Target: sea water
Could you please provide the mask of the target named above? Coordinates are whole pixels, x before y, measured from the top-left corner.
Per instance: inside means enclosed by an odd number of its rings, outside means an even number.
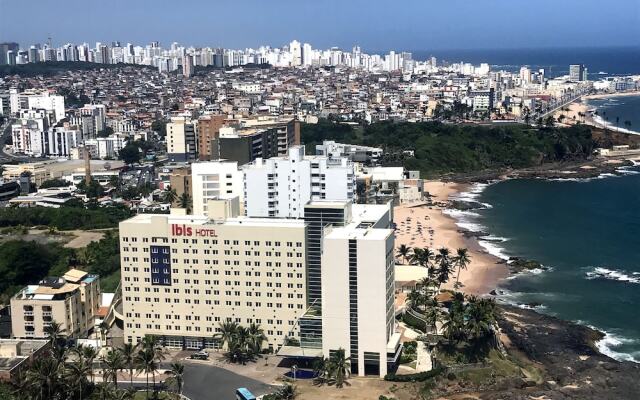
[[[476,187],[474,199],[489,206],[466,216],[462,223],[473,226],[487,235],[479,240],[487,250],[497,256],[504,258],[515,256],[538,261],[547,268],[514,275],[500,285],[500,300],[591,326],[607,334],[598,344],[602,352],[620,360],[640,361],[640,170],[625,167],[623,176],[615,177],[606,176],[585,180],[558,180],[524,179],[510,180],[487,186]]]

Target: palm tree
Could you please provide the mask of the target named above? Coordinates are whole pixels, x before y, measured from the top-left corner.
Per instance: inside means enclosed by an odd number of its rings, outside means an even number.
[[[329,356],[329,368],[331,376],[335,383],[337,388],[341,388],[346,380],[350,375],[351,361],[350,357],[345,357],[345,349],[340,348]]]
[[[53,346],[56,347],[60,344],[61,339],[63,339],[65,330],[60,324],[55,321],[51,321],[48,326],[44,327],[44,332]]]
[[[169,372],[172,381],[175,382],[176,388],[176,393],[181,397],[184,384],[184,365],[177,363],[173,363]]]
[[[38,399],[54,399],[60,387],[60,379],[61,365],[53,357],[40,357],[35,359],[31,367],[27,372],[26,378],[29,386],[35,393],[39,393],[39,395],[34,397]]]
[[[115,389],[118,386],[117,377],[118,372],[125,366],[123,354],[119,350],[115,349],[110,349],[107,353],[102,359],[102,361],[104,364],[103,369],[107,372],[106,377],[112,379]]]
[[[448,339],[450,343],[459,339],[461,334],[462,329],[464,324],[463,321],[463,315],[459,313],[453,311],[453,309],[446,313],[443,323],[443,331],[444,337]]]
[[[403,258],[405,265],[408,261],[408,259],[411,252],[411,247],[408,246],[404,244],[402,244],[398,249],[397,256]]]
[[[254,354],[258,354],[262,351],[263,344],[266,339],[263,329],[257,324],[251,323],[248,328],[249,340],[251,350]]]
[[[187,213],[191,213],[192,202],[191,198],[187,193],[183,193],[180,197],[178,202],[180,207],[186,209]]]
[[[223,347],[226,343],[228,349],[234,340],[234,338],[239,326],[237,322],[224,322],[219,324],[219,331],[218,336],[221,340]]]
[[[442,284],[447,282],[452,271],[452,262],[449,249],[443,247],[438,250],[437,256],[436,254],[435,259],[437,266],[437,280],[439,284],[439,289]]]
[[[87,375],[89,375],[91,370],[90,366],[84,358],[85,357],[79,357],[79,359],[73,362],[66,363],[66,375],[69,380],[73,386],[77,386],[78,395],[78,399],[82,400],[83,390],[85,387],[85,382],[87,382]]]
[[[110,383],[106,382],[103,382],[96,385],[95,390],[99,398],[103,400],[109,399],[113,398],[116,392],[116,390]]]
[[[168,190],[164,193],[163,200],[168,203],[172,204],[179,198],[175,189],[171,189],[169,190]]]
[[[442,319],[442,313],[438,307],[437,302],[436,304],[432,304],[432,306],[427,308],[425,315],[425,320],[427,327],[432,327],[437,328],[436,323]]]
[[[145,373],[146,377],[146,398],[149,399],[149,374],[152,374],[153,378],[154,393],[155,391],[155,374],[158,368],[154,351],[149,349],[141,349],[138,353],[136,357],[136,362],[139,369]]]
[[[165,359],[165,352],[160,343],[159,337],[154,335],[146,335],[141,342],[142,348],[153,352],[155,357],[156,361],[161,361]]]
[[[96,357],[97,357],[97,353],[96,349],[90,346],[78,346],[79,350],[82,351],[82,354],[85,359],[90,366],[90,373],[92,384],[94,381],[94,374],[93,363]]]
[[[130,376],[130,387],[134,386],[133,385],[133,372],[135,364],[135,346],[130,343],[126,343],[119,349],[122,355],[123,361],[123,365],[128,369]]]
[[[456,278],[455,288],[459,286],[459,277],[461,270],[466,270],[468,266],[471,261],[470,257],[466,248],[459,248],[454,259],[454,265],[457,266],[458,270]]]

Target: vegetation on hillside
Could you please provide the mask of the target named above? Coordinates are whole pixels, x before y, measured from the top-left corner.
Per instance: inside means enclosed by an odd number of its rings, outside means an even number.
[[[16,239],[7,241],[0,244],[0,276],[4,277],[0,281],[0,303],[6,303],[8,299],[24,286],[30,284],[35,284],[46,276],[61,276],[70,268],[75,267],[101,276],[101,286],[103,291],[110,292],[116,290],[120,277],[120,255],[118,235],[112,231],[107,231],[102,239],[96,242],[92,242],[85,248],[73,249],[64,247],[59,243],[52,242],[46,243]]]
[[[131,210],[124,206],[116,205],[116,206],[83,208],[83,206],[54,208],[44,207],[14,208],[15,207],[4,208],[0,208],[0,227],[19,226],[30,226],[45,225],[50,227],[54,227],[59,230],[116,228],[119,222],[132,216],[133,214]]]
[[[591,156],[595,145],[591,133],[591,128],[583,125],[577,125],[567,128],[548,127],[534,128],[524,125],[479,126],[473,125],[454,125],[435,122],[410,123],[378,122],[363,127],[341,124],[322,120],[317,124],[302,124],[302,141],[309,147],[308,151],[314,151],[315,144],[320,143],[324,140],[335,140],[340,142],[381,147],[385,150],[383,165],[402,165],[409,170],[420,170],[424,177],[447,173],[467,173],[488,169],[523,168],[535,166],[548,162],[583,160]],[[402,152],[413,151],[413,156]]]

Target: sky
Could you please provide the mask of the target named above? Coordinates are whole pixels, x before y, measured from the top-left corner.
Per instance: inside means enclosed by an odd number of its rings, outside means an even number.
[[[174,41],[185,45],[236,48],[257,47],[261,45],[281,46],[294,39],[310,43],[316,48],[340,47],[348,49],[357,44],[367,51],[404,50],[569,47],[640,46],[640,0],[333,0],[71,0],[0,0],[0,41],[15,41],[26,47],[34,43],[44,43],[50,35],[56,47],[66,43],[87,43],[120,41],[143,45],[156,40],[167,46]]]

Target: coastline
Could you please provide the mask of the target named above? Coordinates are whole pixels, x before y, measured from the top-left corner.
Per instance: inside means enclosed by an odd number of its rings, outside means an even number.
[[[603,99],[615,97],[639,96],[640,96],[640,91],[626,91],[624,92],[619,92],[600,94],[595,94],[583,96],[583,99],[587,100],[592,99]]]
[[[499,303],[502,307],[515,308],[537,314],[543,318],[552,317],[544,311],[545,307],[537,303],[535,305],[524,302],[514,302],[502,297],[506,292],[499,290],[499,285],[503,280],[516,277],[530,269],[530,273],[536,273],[544,272],[545,268],[539,269],[526,268],[522,269],[508,267],[506,261],[510,256],[497,257],[502,251],[498,244],[491,250],[493,240],[488,242],[482,240],[490,234],[485,232],[482,226],[475,225],[473,219],[474,209],[467,211],[455,211],[452,216],[443,213],[443,217],[452,220],[454,225],[465,227],[467,225],[468,229],[457,230],[457,234],[461,236],[463,241],[469,245],[469,251],[473,256],[478,254],[490,257],[499,265],[504,267],[504,271],[494,268],[485,269],[479,268],[469,268],[467,279],[477,279],[485,285],[479,291],[476,285],[470,285],[469,290],[465,287],[459,290],[467,294],[499,296],[495,300],[502,299]],[[567,324],[579,326],[594,332],[591,342],[594,349],[601,355],[622,363],[627,362],[634,364],[639,364],[640,360],[629,353],[621,352],[614,348],[629,339],[611,331],[607,328],[598,327],[581,320],[569,320],[557,319]],[[492,207],[478,202],[475,198],[488,184],[480,184],[474,189],[471,184],[453,184],[454,190],[449,190],[449,198],[454,201],[459,198],[463,201],[475,201],[481,207]],[[627,170],[627,166],[618,165],[614,173],[601,173],[596,177],[566,178],[552,178],[542,175],[537,178],[555,180],[572,180],[588,181],[593,179],[606,178],[630,174]],[[508,180],[510,176],[501,176],[498,181]],[[495,271],[499,271],[507,275],[495,276]],[[472,221],[467,221],[464,217],[467,214]],[[501,238],[493,238],[497,243]],[[452,284],[445,287],[450,289]],[[512,258],[519,258],[519,254]],[[519,178],[516,174],[513,178]],[[527,262],[529,260],[519,259]]]
[[[623,92],[607,94],[586,95],[581,98],[574,101],[566,106],[567,112],[560,109],[554,112],[553,116],[557,121],[560,115],[564,115],[563,121],[558,124],[562,126],[568,126],[580,123],[592,126],[598,128],[606,129],[621,133],[640,135],[640,131],[624,128],[617,126],[612,122],[608,121],[597,115],[592,115],[589,111],[590,108],[588,104],[588,100],[603,99],[621,97],[636,97],[640,96],[640,91],[635,91],[631,92]]]
[[[404,244],[410,247],[427,247],[435,251],[441,247],[447,247],[454,253],[459,248],[468,248],[471,262],[466,270],[460,271],[460,282],[462,286],[458,289],[466,294],[481,295],[486,295],[496,289],[500,281],[509,277],[509,270],[504,260],[489,253],[480,243],[478,238],[466,234],[464,229],[459,226],[460,222],[452,214],[459,211],[444,207],[444,203],[470,190],[470,185],[450,182],[434,181],[425,182],[424,188],[432,197],[433,203],[438,205],[428,206],[424,204],[402,205],[394,208],[394,221],[399,229],[396,233],[396,250],[400,245]],[[453,289],[456,281],[457,270],[446,285],[442,287],[447,289]]]

